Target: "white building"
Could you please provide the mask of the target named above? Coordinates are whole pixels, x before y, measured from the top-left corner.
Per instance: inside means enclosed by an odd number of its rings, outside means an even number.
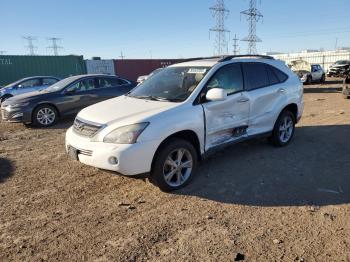
[[[291,61],[298,60],[304,60],[312,64],[320,64],[326,71],[333,64],[337,61],[342,60],[350,60],[350,48],[344,48],[334,51],[325,51],[307,50],[297,53],[290,53],[286,54],[276,53],[266,53],[266,55],[272,55],[275,59],[279,59],[285,61],[288,65]]]

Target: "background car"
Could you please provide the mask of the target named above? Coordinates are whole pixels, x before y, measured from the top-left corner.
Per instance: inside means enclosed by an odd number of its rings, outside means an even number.
[[[32,77],[24,78],[8,85],[4,87],[1,87],[0,92],[0,103],[7,99],[16,95],[17,95],[34,91],[37,91],[42,90],[60,81],[60,79],[56,77],[50,76],[36,76]]]
[[[67,78],[41,91],[36,91],[7,99],[1,105],[2,121],[31,123],[37,126],[46,127],[53,125],[61,117],[74,115],[83,108],[101,101],[116,97],[125,94],[137,85],[131,81],[116,76],[100,75],[81,75]]]
[[[338,77],[343,77],[350,68],[350,60],[342,60],[338,61],[332,65],[330,67],[328,71],[327,75],[331,77],[333,76]]]
[[[140,84],[147,80],[150,77],[156,74],[162,70],[164,68],[159,68],[157,69],[156,69],[153,71],[148,75],[139,76],[137,80],[137,83]]]
[[[326,78],[326,74],[324,70],[321,65],[317,64],[310,64],[306,61],[302,60],[296,60],[291,62],[290,67],[292,71],[296,73],[304,84],[310,84],[313,82],[317,82],[324,83]]]

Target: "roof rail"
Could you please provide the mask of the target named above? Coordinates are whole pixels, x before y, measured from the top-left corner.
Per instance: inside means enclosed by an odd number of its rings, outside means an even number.
[[[199,60],[214,59],[222,59],[226,57],[223,55],[222,56],[218,56],[204,57],[200,57],[192,58],[184,59],[185,62],[187,62]]]
[[[232,55],[228,56],[223,56],[221,60],[217,61],[220,62],[225,62],[231,60],[235,58],[243,58],[254,57],[264,59],[269,59],[274,60],[275,58],[271,56],[263,55]]]

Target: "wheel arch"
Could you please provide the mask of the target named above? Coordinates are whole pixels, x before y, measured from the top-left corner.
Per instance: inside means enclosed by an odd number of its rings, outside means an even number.
[[[31,119],[32,118],[33,120],[35,110],[39,107],[45,105],[52,106],[57,111],[58,117],[59,118],[61,117],[60,112],[58,108],[55,104],[48,102],[43,102],[38,104],[33,108],[32,113]]]
[[[296,123],[298,119],[298,105],[295,103],[290,103],[281,110],[279,115],[278,116],[276,120],[277,122],[278,117],[285,111],[290,111],[293,115],[295,119]]]
[[[154,154],[151,165],[151,170],[153,170],[154,163],[156,158],[156,156],[161,149],[171,140],[176,138],[185,140],[189,142],[194,146],[197,153],[199,160],[201,157],[201,146],[199,138],[196,132],[192,130],[183,130],[172,134],[165,138],[159,145],[157,149]]]

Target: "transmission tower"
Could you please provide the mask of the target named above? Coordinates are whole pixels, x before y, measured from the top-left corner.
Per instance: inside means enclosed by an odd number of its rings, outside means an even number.
[[[238,40],[239,40],[236,35],[235,33],[235,37],[231,40],[233,40],[233,49],[234,47],[233,52],[234,55],[238,55],[239,53],[239,49]]]
[[[52,42],[52,45],[47,48],[54,50],[53,51],[55,56],[58,56],[58,50],[63,48],[62,46],[58,46],[58,41],[62,40],[61,39],[61,38],[52,37],[50,38],[46,39]]]
[[[247,18],[249,25],[249,35],[245,38],[241,40],[244,41],[248,42],[248,54],[257,54],[256,43],[258,42],[262,42],[262,41],[256,34],[256,24],[259,20],[263,18],[263,16],[257,8],[257,1],[255,0],[248,0],[250,1],[249,5],[249,9],[241,12],[241,14],[242,14],[248,17]]]
[[[216,36],[215,37],[215,43],[214,54],[217,55],[223,55],[224,53],[228,53],[228,43],[226,37],[227,35],[230,31],[225,28],[225,20],[229,14],[229,10],[226,9],[225,5],[224,0],[216,0],[216,4],[210,8],[211,11],[216,23],[215,27],[211,28],[209,32],[215,32]]]
[[[36,39],[37,41],[37,38],[32,36],[24,36],[23,39],[25,39],[28,43],[28,45],[24,47],[28,48],[29,52],[29,56],[30,55],[34,56],[35,54],[35,49],[37,49],[37,47],[33,45],[35,44],[33,43]]]

